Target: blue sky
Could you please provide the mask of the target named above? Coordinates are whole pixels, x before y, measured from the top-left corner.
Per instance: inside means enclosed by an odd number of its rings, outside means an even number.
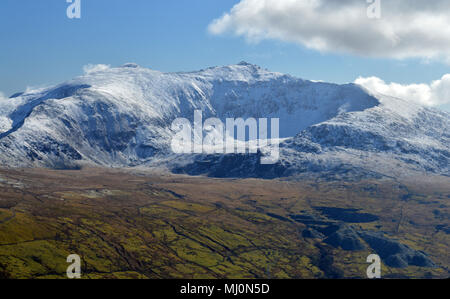
[[[82,19],[70,19],[66,15],[66,9],[69,4],[64,0],[0,0],[0,91],[7,95],[23,90],[28,87],[36,87],[59,83],[82,73],[82,67],[87,64],[105,64],[116,66],[129,62],[135,62],[142,66],[163,71],[190,71],[216,65],[234,64],[244,60],[272,70],[291,74],[302,78],[340,83],[352,82],[360,76],[365,77],[375,76],[386,81],[404,84],[417,83],[429,83],[450,72],[449,65],[439,60],[425,61],[419,58],[396,59],[388,58],[365,58],[356,54],[322,53],[316,50],[308,49],[301,45],[276,39],[264,39],[258,42],[250,42],[244,37],[236,37],[232,32],[214,36],[208,30],[208,25],[235,6],[239,0],[222,0],[218,1],[204,0],[82,0]],[[450,110],[450,105],[443,105],[443,109]]]

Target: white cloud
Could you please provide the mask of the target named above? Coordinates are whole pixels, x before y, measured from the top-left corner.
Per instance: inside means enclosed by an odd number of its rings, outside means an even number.
[[[367,9],[369,5],[365,0],[242,0],[229,11],[209,25],[209,31],[213,34],[222,34],[228,32],[245,37],[250,41],[258,41],[264,39],[274,39],[297,43],[309,48],[325,52],[349,53],[363,56],[395,58],[408,58],[415,57],[427,59],[442,59],[450,63],[450,1],[446,0],[381,0],[381,19],[370,19],[367,15]]]
[[[101,71],[104,71],[110,68],[110,65],[100,64],[90,64],[83,66],[83,70],[85,74],[88,74]]]
[[[387,83],[381,79],[376,77],[371,77],[365,78],[361,77],[354,81],[355,83],[360,85],[371,91],[399,98],[417,103],[428,106],[439,106],[447,104],[450,104],[450,74],[446,74],[441,79],[433,81],[429,84],[414,84],[404,85],[396,83]]]

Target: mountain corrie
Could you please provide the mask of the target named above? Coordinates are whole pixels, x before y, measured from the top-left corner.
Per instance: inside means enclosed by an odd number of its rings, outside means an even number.
[[[189,120],[185,118],[178,118],[173,121],[171,129],[177,132],[172,139],[171,145],[172,151],[176,154],[221,154],[227,154],[240,153],[245,154],[247,150],[251,153],[256,154],[258,150],[269,148],[270,155],[261,157],[261,164],[275,164],[279,159],[279,118],[272,118],[270,123],[271,135],[271,139],[268,139],[268,122],[267,118],[261,118],[257,121],[254,117],[246,120],[239,118],[235,119],[231,118],[226,118],[226,125],[218,118],[207,118],[203,124],[203,117],[201,109],[194,112],[194,125],[192,126]],[[235,138],[237,132],[237,139]]]

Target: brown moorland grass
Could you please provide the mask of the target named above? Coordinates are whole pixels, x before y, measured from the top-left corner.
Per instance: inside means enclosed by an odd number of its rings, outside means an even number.
[[[449,278],[450,257],[449,216],[450,183],[447,177],[418,177],[403,181],[384,180],[365,180],[358,182],[329,181],[313,179],[292,180],[222,179],[181,176],[152,172],[93,168],[72,171],[39,169],[0,170],[0,278],[65,278],[67,255],[75,253],[82,258],[82,277],[87,278],[330,278],[335,277],[364,278],[367,266],[366,259],[372,250],[347,251],[329,246],[319,239],[305,239],[301,234],[308,226],[295,220],[292,215],[312,215],[330,223],[340,222],[318,212],[318,207],[352,209],[379,217],[376,221],[347,224],[358,230],[382,232],[410,248],[426,252],[435,264],[435,268],[408,267],[404,268],[393,268],[383,265],[384,277],[435,278]]]

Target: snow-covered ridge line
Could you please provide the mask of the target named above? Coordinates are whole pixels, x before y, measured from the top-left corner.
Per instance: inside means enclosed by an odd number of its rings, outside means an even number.
[[[205,118],[216,117],[223,121],[227,118],[280,118],[280,137],[285,138],[281,145],[281,156],[276,173],[280,175],[311,169],[324,169],[345,163],[357,167],[370,166],[372,158],[391,162],[396,160],[402,168],[409,167],[414,170],[448,173],[449,145],[449,114],[410,103],[406,101],[371,93],[356,84],[341,85],[309,81],[274,72],[244,62],[237,65],[209,68],[194,72],[165,73],[129,64],[115,68],[100,68],[56,86],[40,90],[21,93],[0,102],[0,163],[7,167],[27,166],[70,167],[86,164],[121,167],[163,164],[170,168],[174,161],[182,165],[202,157],[174,155],[170,149],[170,141],[174,134],[170,127],[174,119],[183,118],[191,120],[195,110],[201,110]],[[227,158],[219,163],[231,163]],[[251,172],[251,167],[243,170]]]

